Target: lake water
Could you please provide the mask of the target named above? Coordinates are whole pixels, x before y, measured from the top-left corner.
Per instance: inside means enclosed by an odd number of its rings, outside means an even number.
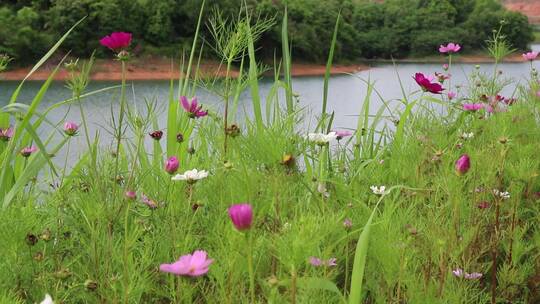
[[[356,115],[360,112],[367,88],[366,83],[361,79],[374,81],[376,88],[385,100],[392,100],[401,98],[402,94],[397,74],[401,79],[406,95],[419,90],[412,77],[417,72],[432,74],[436,72],[442,72],[441,64],[434,64],[402,63],[395,67],[390,64],[377,65],[368,70],[359,72],[352,75],[337,75],[331,77],[329,89],[328,110],[335,112],[334,127],[352,129],[356,127],[357,119]],[[105,130],[110,129],[111,105],[115,114],[117,112],[119,88],[98,95],[92,96],[84,100],[84,107],[88,117],[90,134],[94,134],[98,129],[102,137],[110,137]],[[169,81],[138,81],[132,83],[127,96],[130,103],[143,107],[145,100],[155,100],[160,108],[159,121],[161,129],[166,127],[166,106],[168,101]],[[299,95],[300,105],[306,107],[314,114],[320,113],[323,90],[323,77],[300,77],[293,80],[293,91]],[[530,72],[530,65],[526,62],[521,63],[506,63],[499,65],[504,77],[511,78],[518,82],[525,82]],[[69,98],[71,94],[63,83],[57,82],[48,91],[40,108],[43,109],[59,101]],[[475,68],[475,64],[453,64],[452,69],[452,85],[468,83],[466,76]],[[68,106],[53,111],[48,118],[54,122],[61,121],[65,115],[67,120],[81,122],[78,108],[73,106],[67,114]],[[222,105],[218,98],[208,92],[201,89],[197,94],[200,102],[214,111],[221,111]],[[20,95],[19,102],[29,102],[40,87],[41,82],[27,82],[24,86]],[[18,83],[12,82],[0,81],[0,106],[5,105]],[[239,106],[239,116],[243,113],[252,113],[249,89],[241,95]],[[272,84],[272,79],[263,79],[259,87],[264,100],[269,91]],[[89,86],[89,90],[102,88],[118,84],[111,82],[94,82]],[[373,114],[382,104],[378,96],[374,94],[372,98],[372,110]],[[494,68],[492,64],[480,64],[480,70],[491,74]],[[76,140],[80,143],[74,146],[85,148],[83,139],[80,135]],[[503,93],[511,96],[515,85],[506,89]],[[535,49],[540,49],[539,45],[535,45]],[[538,68],[538,62],[534,65]]]

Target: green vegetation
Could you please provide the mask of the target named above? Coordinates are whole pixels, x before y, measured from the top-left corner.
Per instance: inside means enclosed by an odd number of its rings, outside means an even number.
[[[324,5],[318,0],[293,0],[285,1],[263,0],[245,0],[251,10],[262,16],[282,19],[285,5],[288,9],[291,46],[296,59],[320,62],[324,62],[327,56],[327,45],[332,39],[334,25],[338,12],[342,11],[341,26],[334,56],[339,61],[363,58],[397,58],[430,54],[443,42],[452,41],[468,46],[465,51],[481,50],[491,33],[504,18],[507,22],[504,33],[511,44],[518,49],[526,49],[533,36],[526,17],[518,13],[506,11],[497,0],[387,0],[383,4],[368,0],[324,0]],[[182,49],[189,49],[195,32],[200,0],[173,1],[169,0],[150,1],[146,0],[20,0],[16,1],[2,1],[0,5],[0,53],[6,53],[15,58],[19,64],[32,62],[47,50],[48,45],[59,38],[58,34],[67,31],[72,24],[86,15],[85,25],[70,37],[62,47],[63,52],[72,51],[72,55],[87,57],[98,47],[98,38],[113,31],[135,32],[136,53],[145,53],[163,56],[177,56]],[[255,47],[260,57],[271,59],[281,44],[280,26],[277,22],[272,29],[266,33]],[[233,18],[237,8],[244,0],[208,0],[208,7],[218,8],[225,17]],[[200,32],[207,40],[211,39],[210,29],[203,27]],[[207,9],[204,16],[204,22],[211,16],[211,10]],[[206,52],[205,56],[215,56],[210,52]],[[100,51],[97,55],[101,57],[106,54]]]
[[[325,110],[316,117],[309,118],[294,94],[290,71],[289,10],[285,11],[280,30],[285,57],[276,63],[271,92],[264,100],[257,87],[262,70],[254,46],[269,29],[266,21],[256,22],[242,9],[239,17],[226,21],[216,12],[211,17],[212,45],[227,70],[224,79],[199,79],[197,65],[200,41],[195,39],[189,53],[185,53],[182,69],[188,77],[171,82],[166,121],[157,121],[156,102],[136,103],[125,82],[103,90],[117,90],[119,100],[111,100],[111,128],[99,134],[88,134],[84,125],[49,121],[46,116],[51,109],[79,110],[84,120],[84,98],[101,91],[86,91],[92,62],[67,64],[71,77],[67,84],[74,96],[43,110],[40,106],[54,73],[28,105],[19,100],[18,93],[25,89],[23,81],[6,106],[0,108],[0,269],[0,303],[39,303],[48,292],[57,303],[519,303],[539,303],[540,243],[540,160],[538,156],[540,113],[539,79],[532,60],[529,80],[513,83],[500,74],[496,66],[492,75],[475,70],[469,76],[470,84],[459,87],[459,97],[434,94],[420,89],[373,110],[379,88],[366,79],[368,89],[359,106],[357,130],[335,134],[327,91],[320,98]],[[54,157],[61,148],[68,150],[77,131],[86,138],[87,148],[70,170],[56,164]],[[163,266],[197,250],[205,250],[213,261],[208,268],[182,264],[181,276],[166,272]],[[222,98],[224,108],[208,113],[203,103],[199,108],[190,97],[202,86]],[[253,219],[241,225],[227,213],[229,206],[246,201],[253,207]],[[237,123],[238,95],[249,88],[254,110]],[[84,29],[84,20],[66,33],[36,65],[31,73],[53,55],[73,35]],[[508,53],[508,42],[496,31],[489,44],[490,53],[499,59]],[[131,39],[124,35],[122,46],[115,49],[124,72]],[[446,86],[447,91],[458,89],[443,78],[438,85],[416,74],[423,88]],[[229,75],[231,61],[250,62],[236,79]],[[338,34],[325,49],[330,55],[339,43]],[[314,119],[316,127],[306,131],[302,119]],[[196,168],[210,174],[175,175]],[[516,94],[504,98],[499,95],[509,85]],[[340,32],[339,17],[329,29],[332,34]],[[198,32],[204,24],[197,22],[194,31]],[[10,63],[5,57],[0,66]],[[334,58],[326,58],[329,67]]]

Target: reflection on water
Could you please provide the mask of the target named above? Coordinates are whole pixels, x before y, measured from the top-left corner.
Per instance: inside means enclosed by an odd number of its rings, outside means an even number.
[[[382,105],[381,98],[387,101],[402,98],[402,90],[397,75],[401,80],[406,95],[419,91],[411,76],[418,72],[430,74],[443,71],[440,64],[400,64],[396,67],[386,64],[371,67],[372,69],[360,72],[353,75],[345,75],[333,76],[330,81],[328,104],[328,109],[335,112],[334,127],[339,128],[355,128],[357,121],[356,115],[360,112],[367,88],[365,81],[369,80],[375,82],[375,87],[381,96],[373,94],[371,101],[372,114]],[[102,137],[110,137],[105,130],[110,129],[111,105],[114,113],[117,113],[119,89],[115,89],[84,99],[84,105],[89,121],[90,134],[94,134],[98,129]],[[144,101],[156,101],[159,109],[159,123],[161,128],[166,128],[166,106],[168,101],[169,81],[144,81],[133,83],[133,87],[129,89],[127,94],[129,102],[144,109]],[[303,77],[293,79],[293,91],[298,94],[301,106],[305,106],[314,114],[318,113],[321,107],[323,90],[323,77]],[[500,65],[504,77],[511,78],[518,82],[524,82],[530,71],[530,64],[525,63],[507,63]],[[42,104],[42,109],[52,104],[70,97],[72,93],[61,83],[54,83],[47,93]],[[51,121],[55,122],[63,119],[80,122],[79,108],[64,106],[52,112],[49,117]],[[467,84],[466,75],[476,68],[474,64],[454,64],[452,68],[452,85]],[[197,92],[198,100],[215,111],[220,111],[222,106],[218,98],[212,94],[202,89]],[[28,103],[36,93],[41,83],[37,82],[29,82],[24,85],[18,101]],[[0,82],[0,106],[5,105],[18,82]],[[238,109],[240,117],[245,113],[251,113],[250,91],[242,92]],[[263,79],[260,85],[260,90],[264,101],[272,85],[272,79]],[[90,85],[89,90],[107,87],[118,83],[104,82],[95,82]],[[487,73],[493,73],[494,68],[492,64],[480,64],[480,70]],[[82,150],[85,146],[84,141],[80,135],[75,146]],[[506,88],[503,93],[507,95],[514,93],[515,85],[512,87]]]

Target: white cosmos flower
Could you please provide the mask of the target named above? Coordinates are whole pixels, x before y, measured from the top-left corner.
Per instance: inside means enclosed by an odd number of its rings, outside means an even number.
[[[315,143],[319,145],[324,145],[329,142],[337,139],[337,133],[335,132],[331,132],[327,134],[321,133],[309,133],[306,138],[310,141]]]
[[[54,302],[52,298],[49,294],[46,294],[44,300],[39,304],[54,304]]]
[[[172,177],[173,182],[174,181],[186,181],[189,183],[194,183],[199,180],[207,177],[208,176],[208,172],[204,170],[199,171],[196,169],[192,169],[194,170],[189,170],[187,171],[183,174],[178,174]]]
[[[382,195],[387,193],[385,191],[386,187],[383,185],[379,187],[375,186],[370,186],[370,188],[374,194],[378,195]]]

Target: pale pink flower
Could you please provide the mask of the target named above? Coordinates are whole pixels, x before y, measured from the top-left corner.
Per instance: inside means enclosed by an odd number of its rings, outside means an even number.
[[[467,104],[463,104],[463,110],[468,111],[477,111],[482,109],[486,106],[482,103],[465,103]]]
[[[144,194],[141,194],[141,201],[151,209],[156,209],[158,207],[158,203],[153,200],[149,198]]]
[[[440,53],[457,53],[461,48],[462,47],[458,44],[452,43],[448,43],[446,46],[442,45],[440,45],[439,50]]]
[[[200,250],[196,250],[193,254],[189,254],[181,256],[179,260],[171,264],[160,264],[160,271],[170,273],[181,276],[198,277],[206,274],[209,270],[209,266],[213,263],[213,259],[208,259],[206,251]]]
[[[310,257],[309,259],[309,263],[314,266],[318,267],[322,265],[323,265],[323,261],[319,258],[315,257]]]
[[[66,122],[64,125],[64,133],[69,136],[73,136],[77,134],[79,126],[74,122]]]
[[[334,131],[336,134],[336,138],[338,141],[344,138],[345,137],[351,136],[353,133],[353,132],[346,130],[341,130],[339,131]]]
[[[35,146],[29,146],[31,147],[26,147],[21,150],[20,152],[23,157],[29,157],[30,155],[38,150]]]
[[[451,91],[447,93],[448,98],[449,100],[453,100],[457,95],[457,93]]]
[[[522,54],[522,56],[524,60],[533,61],[536,59],[539,53],[535,51],[530,51],[532,52],[529,52]]]
[[[0,141],[9,141],[13,136],[13,134],[14,132],[12,127],[5,128],[7,129],[0,128]]]

